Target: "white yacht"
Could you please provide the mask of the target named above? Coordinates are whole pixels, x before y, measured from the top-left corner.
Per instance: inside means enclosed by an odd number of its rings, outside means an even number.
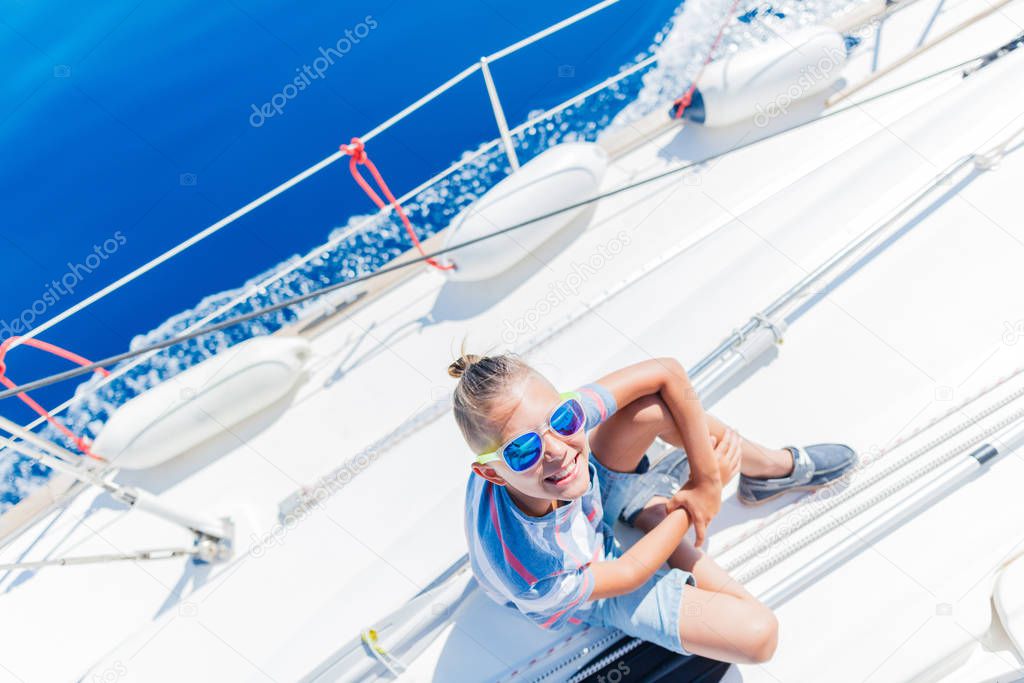
[[[1024,363],[1024,50],[1024,0],[870,0],[737,50],[709,50],[724,11],[690,0],[675,19],[708,32],[709,62],[675,65],[696,84],[685,104],[637,102],[593,142],[565,142],[522,164],[516,146],[531,131],[642,69],[660,78],[673,66],[672,43],[555,108],[522,122],[506,120],[490,65],[614,3],[608,0],[473,64],[358,139],[238,211],[17,341],[46,340],[48,329],[330,165],[373,154],[373,138],[455,85],[474,78],[488,92],[495,116],[495,140],[399,198],[401,203],[498,151],[511,173],[444,229],[379,270],[291,302],[298,321],[267,337],[250,338],[121,405],[89,447],[95,459],[64,449],[44,429],[0,418],[7,449],[38,458],[57,473],[0,518],[0,681],[786,681],[1011,681],[1024,679]],[[811,495],[791,494],[756,509],[739,505],[729,485],[706,550],[779,615],[780,645],[768,664],[735,666],[679,657],[610,630],[581,626],[547,632],[482,595],[468,567],[462,514],[470,456],[451,416],[448,366],[464,341],[471,350],[515,350],[562,387],[578,386],[626,364],[655,356],[679,357],[710,411],[764,444],[844,440],[858,448],[862,464],[840,483]],[[369,219],[275,272],[180,334],[205,334],[248,295],[371,225]],[[160,350],[136,349],[80,388],[74,402]]]

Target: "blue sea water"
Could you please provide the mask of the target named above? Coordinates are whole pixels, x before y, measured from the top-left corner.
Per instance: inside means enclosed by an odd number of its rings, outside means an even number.
[[[591,0],[567,0],[562,3],[449,0],[443,3],[385,2],[185,2],[44,0],[37,2],[4,2],[0,14],[0,62],[7,67],[0,83],[0,253],[3,257],[0,338],[25,331],[57,314],[337,149],[475,61],[591,4]],[[691,79],[731,1],[625,0],[492,66],[508,121],[513,126],[653,53],[659,53],[659,63],[529,131],[515,143],[522,161],[565,139],[593,139],[606,127],[666,105]],[[348,175],[346,164],[336,164],[40,336],[89,358],[101,358],[179,332],[273,268],[315,247],[374,208]],[[479,73],[369,143],[368,150],[396,194],[402,194],[498,133]],[[33,397],[50,407],[77,395],[61,419],[76,432],[93,438],[115,407],[161,380],[244,338],[274,330],[295,315],[289,310],[169,349],[99,391],[76,381],[35,391]],[[331,249],[234,309],[238,313],[371,270],[410,246],[398,222],[387,220]],[[453,216],[504,176],[508,167],[503,155],[495,150],[405,206],[421,237],[444,228]],[[786,0],[780,3],[742,2],[721,49],[739,49],[779,30],[818,21],[854,0]],[[32,460],[7,453],[0,455],[0,510],[16,502],[49,474]],[[21,347],[7,357],[8,375],[18,382],[65,369],[67,363]],[[0,413],[23,424],[35,416],[15,399],[5,400]]]

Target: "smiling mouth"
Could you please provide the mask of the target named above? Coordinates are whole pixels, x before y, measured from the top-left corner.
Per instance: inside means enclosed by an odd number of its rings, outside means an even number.
[[[570,462],[565,465],[562,469],[546,477],[545,481],[555,484],[556,486],[565,485],[574,479],[578,473],[581,453],[577,453]]]

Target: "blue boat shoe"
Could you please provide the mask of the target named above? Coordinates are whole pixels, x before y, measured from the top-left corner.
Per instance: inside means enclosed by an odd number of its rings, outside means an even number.
[[[825,485],[839,478],[857,464],[858,457],[855,451],[847,445],[827,443],[811,445],[803,448],[786,446],[788,450],[793,453],[794,465],[792,472],[787,477],[762,479],[741,475],[737,493],[738,500],[748,505],[758,505],[774,499],[790,491],[815,489]]]

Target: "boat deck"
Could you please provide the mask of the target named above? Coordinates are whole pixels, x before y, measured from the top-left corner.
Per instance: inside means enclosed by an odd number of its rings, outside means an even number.
[[[445,404],[454,384],[445,371],[464,339],[468,349],[515,348],[559,386],[573,387],[630,362],[666,355],[692,364],[741,323],[863,230],[892,211],[956,160],[993,144],[1024,124],[1024,55],[1017,51],[963,82],[954,74],[737,152],[700,168],[609,198],[505,274],[486,283],[455,284],[428,268],[394,284],[366,305],[309,330],[315,354],[307,379],[286,401],[173,462],[144,472],[120,472],[117,481],[150,490],[165,502],[215,517],[230,515],[236,524],[237,557],[224,565],[198,566],[182,560],[69,567],[0,573],[1,641],[0,680],[69,680],[113,672],[123,680],[297,680],[365,628],[421,591],[466,552],[461,519],[469,456]],[[843,439],[869,454],[1021,362],[1022,320],[1024,233],[1019,196],[1024,178],[1024,152],[1018,139],[994,169],[969,172],[906,221],[906,228],[839,286],[808,300],[775,357],[714,403],[711,411],[755,440],[774,445]],[[989,631],[991,580],[1000,563],[1024,541],[1024,517],[1012,511],[1024,473],[1024,456],[1014,454],[781,603],[781,642],[770,664],[732,669],[733,681],[802,681],[828,670],[830,680],[900,680],[944,672],[939,656],[973,657],[970,670],[994,676],[1022,665]],[[0,553],[1,562],[184,545],[189,534],[87,489],[62,509],[47,514]],[[500,675],[553,638],[479,598],[464,606],[411,672],[413,680],[476,680]],[[612,162],[604,189],[732,147],[817,115],[822,104],[800,103],[765,127],[672,128]],[[1023,30],[1024,4],[1018,0],[858,94],[867,96],[1001,44]],[[282,503],[402,425],[404,432],[353,464],[351,480],[300,519],[279,517]],[[887,20],[882,65],[911,48],[936,4],[924,0]],[[730,490],[709,546],[712,553],[793,498],[752,510],[738,507]],[[820,551],[828,538],[795,555],[750,584],[754,592],[771,592],[785,574]],[[945,4],[932,29],[934,35],[984,7],[980,0]],[[862,50],[845,71],[851,82],[869,73],[871,50]]]

